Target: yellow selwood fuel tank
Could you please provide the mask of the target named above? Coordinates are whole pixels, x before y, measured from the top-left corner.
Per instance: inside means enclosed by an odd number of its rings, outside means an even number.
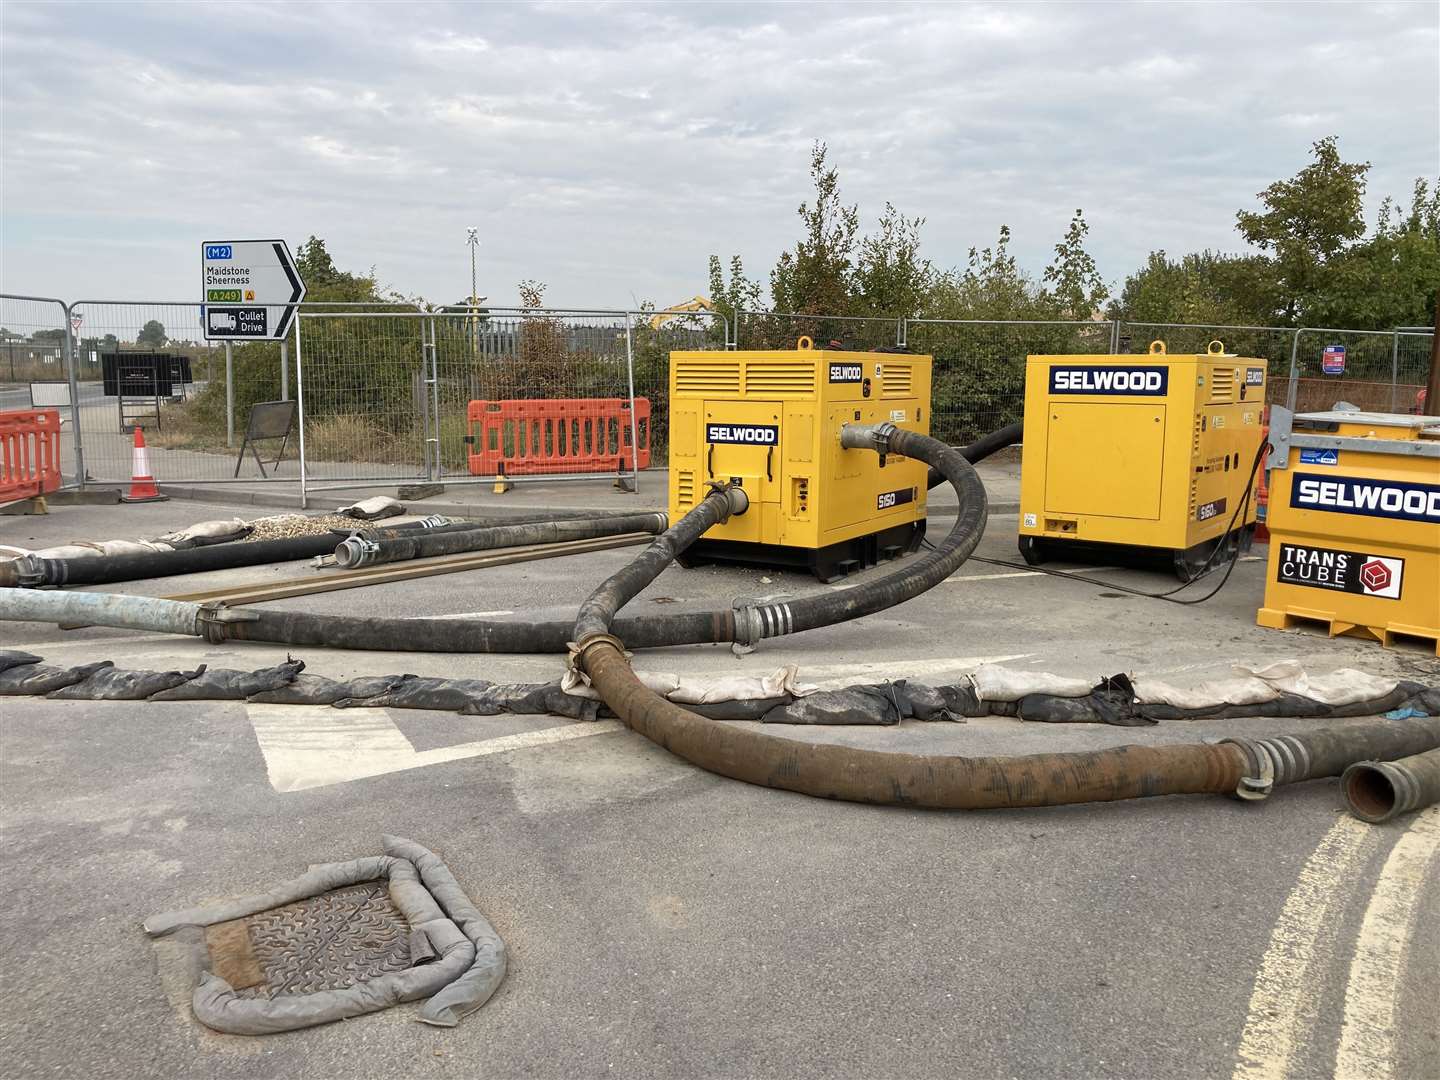
[[[1256,617],[1259,625],[1283,629],[1311,620],[1326,624],[1329,634],[1369,637],[1389,646],[1398,635],[1423,638],[1440,653],[1440,417],[1344,411],[1298,414],[1274,406],[1270,420],[1270,542],[1265,600]]]
[[[909,430],[929,434],[931,357],[918,355],[813,349],[803,337],[797,350],[672,352],[669,407],[670,513],[675,520],[704,498],[707,481],[737,481],[750,497],[750,511],[708,531],[685,555],[689,563],[713,558],[769,564],[794,563],[809,566],[825,581],[882,558],[915,549],[924,533],[927,467],[919,461],[840,447],[839,432],[844,424],[888,421]]]
[[[1244,497],[1262,435],[1266,362],[1227,354],[1217,340],[1206,354],[1169,354],[1158,340],[1147,355],[1037,355],[1028,357],[1027,368],[1019,534],[1021,552],[1033,563],[1050,551],[1108,560],[1115,545],[1173,553],[1177,570],[1219,540],[1233,527],[1237,532],[1255,523],[1255,502],[1231,525]]]

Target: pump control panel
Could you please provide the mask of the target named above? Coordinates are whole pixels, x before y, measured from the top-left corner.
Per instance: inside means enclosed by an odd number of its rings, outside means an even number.
[[[889,422],[906,429],[929,434],[931,357],[919,355],[815,349],[802,337],[796,350],[672,352],[669,405],[670,473],[669,508],[673,521],[703,500],[708,480],[738,482],[750,497],[750,511],[708,531],[684,556],[683,563],[717,560],[810,567],[823,581],[915,549],[925,533],[927,466],[892,454],[883,461],[871,451],[841,448],[839,431],[845,424]]]

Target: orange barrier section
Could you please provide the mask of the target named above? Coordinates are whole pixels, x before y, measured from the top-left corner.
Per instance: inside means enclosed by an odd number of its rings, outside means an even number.
[[[54,409],[0,411],[0,503],[16,501],[58,489],[61,483],[59,442],[60,424],[59,410]]]
[[[1255,542],[1269,543],[1268,520],[1268,449],[1263,456],[1257,472],[1255,496],[1257,522],[1254,537]],[[1262,412],[1262,442],[1268,442],[1268,405]]]
[[[467,459],[471,475],[489,476],[579,473],[619,473],[634,466],[643,469],[650,467],[650,401],[646,398],[636,398],[634,419],[639,435],[638,464],[633,459],[630,399],[566,399],[470,401],[467,412],[471,448]]]

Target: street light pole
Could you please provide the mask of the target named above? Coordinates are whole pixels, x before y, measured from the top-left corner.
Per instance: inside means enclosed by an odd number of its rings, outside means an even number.
[[[477,301],[477,270],[476,265],[478,245],[478,227],[468,227],[467,232],[467,243],[470,249],[472,285],[470,296],[470,314],[472,341],[472,353],[478,356],[478,324],[476,311]]]

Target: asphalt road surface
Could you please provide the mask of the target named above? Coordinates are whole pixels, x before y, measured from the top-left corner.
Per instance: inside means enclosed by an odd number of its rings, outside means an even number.
[[[640,1076],[1429,1078],[1440,1076],[1440,810],[1372,828],[1344,815],[1333,780],[1286,789],[1260,805],[1197,796],[1011,812],[947,813],[842,804],[757,788],[705,774],[626,730],[539,717],[472,718],[406,710],[345,711],[223,703],[142,704],[8,699],[0,709],[6,919],[1,920],[0,1074],[8,1076]],[[309,1031],[257,1038],[218,1036],[194,1023],[172,958],[139,931],[147,914],[261,889],[317,863],[377,853],[382,831],[408,836],[436,849],[509,944],[510,970],[495,999],[452,1031],[417,1024],[413,1005]],[[1246,561],[1215,600],[1188,609],[976,561],[921,599],[858,622],[768,643],[742,660],[720,646],[655,651],[636,660],[651,670],[752,673],[795,662],[803,677],[832,684],[900,677],[946,681],[984,661],[1090,677],[1126,670],[1185,682],[1228,673],[1229,665],[1296,657],[1317,671],[1346,666],[1440,682],[1433,655],[1254,627],[1263,567]],[[351,613],[561,616],[636,548],[284,601],[278,607]],[[1305,722],[1245,720],[1127,730],[988,721],[785,734],[948,753],[1019,752],[1281,730]],[[0,624],[0,643],[63,661],[110,658],[131,667],[264,666],[287,650],[111,631]],[[293,649],[320,675],[397,672],[525,679],[554,678],[560,658],[357,653]],[[633,606],[642,612],[820,587],[797,576],[711,568],[667,571]],[[0,542],[47,543],[82,535],[137,535],[133,507],[0,521]],[[157,594],[302,573],[290,566],[144,583],[134,590]],[[980,554],[1013,559],[1014,518],[995,517]],[[146,528],[227,513],[170,503],[150,508]],[[1099,576],[1148,589],[1174,584],[1158,574],[1105,570]]]

